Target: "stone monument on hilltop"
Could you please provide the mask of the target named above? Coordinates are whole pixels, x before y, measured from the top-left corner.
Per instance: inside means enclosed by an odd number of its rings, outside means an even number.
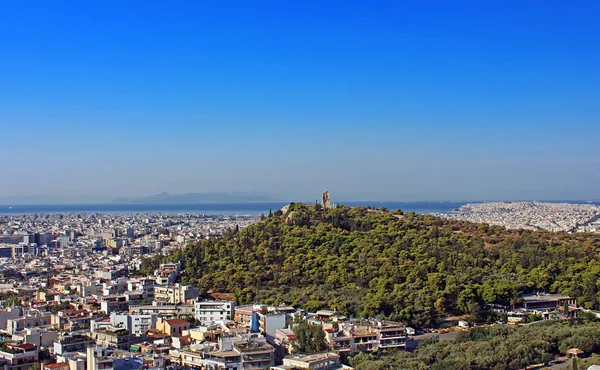
[[[328,191],[324,191],[322,195],[322,206],[326,208],[330,208],[331,206],[331,201],[330,196]]]

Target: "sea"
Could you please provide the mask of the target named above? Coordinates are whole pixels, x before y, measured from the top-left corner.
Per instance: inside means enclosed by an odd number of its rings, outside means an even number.
[[[144,213],[167,213],[190,214],[219,215],[255,215],[268,214],[270,210],[274,212],[285,206],[288,202],[264,202],[262,203],[213,203],[185,204],[115,204],[111,203],[95,204],[30,205],[0,205],[0,215],[43,214],[70,213],[96,213],[119,214]],[[481,203],[477,201],[424,201],[410,202],[388,201],[351,201],[342,203],[351,206],[372,206],[376,208],[385,207],[391,210],[400,209],[405,212],[414,212],[420,214],[435,214],[451,212],[468,203]],[[576,201],[570,200],[568,201],[554,201],[552,202],[580,203],[600,205],[600,202]]]
[[[256,215],[267,214],[271,211],[275,212],[290,203],[286,202],[262,202],[260,203],[213,203],[187,204],[115,204],[111,203],[97,204],[73,204],[51,205],[0,205],[0,215],[71,213],[100,213],[119,214],[142,213],[166,213],[218,215]],[[364,201],[360,202],[342,202],[350,206],[372,206],[377,208],[385,207],[391,210],[401,209],[405,212],[426,213],[442,213],[456,209],[468,202],[395,202]]]

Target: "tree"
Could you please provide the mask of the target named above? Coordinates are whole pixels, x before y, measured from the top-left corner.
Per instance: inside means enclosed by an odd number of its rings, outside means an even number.
[[[17,294],[13,293],[10,293],[5,299],[4,303],[6,307],[13,307],[21,305],[21,301]]]
[[[297,353],[309,354],[319,352],[326,350],[328,346],[325,340],[325,333],[320,325],[316,325],[310,324],[305,321],[297,325],[292,328],[296,336],[296,339],[293,344],[294,352]]]

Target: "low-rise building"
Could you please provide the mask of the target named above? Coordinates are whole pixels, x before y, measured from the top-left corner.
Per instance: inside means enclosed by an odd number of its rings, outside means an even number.
[[[64,334],[56,338],[53,343],[54,354],[60,355],[71,352],[75,352],[85,350],[86,347],[93,343],[92,339],[86,336],[79,334],[70,335]]]
[[[208,323],[217,321],[228,320],[232,320],[235,304],[231,301],[200,300],[195,302],[195,318],[202,323]]]
[[[14,307],[10,308],[7,308],[0,311],[0,330],[4,330],[7,329],[7,320],[10,319],[16,319],[23,316],[23,311],[22,307]]]
[[[38,363],[39,355],[38,347],[32,344],[18,344],[5,343],[0,346],[0,360],[6,360],[10,370],[29,370],[33,365]]]
[[[108,328],[101,328],[91,332],[91,337],[97,345],[106,348],[115,348],[124,350],[128,350],[132,344],[142,341],[142,339],[137,340],[131,335],[127,329],[123,328],[114,328],[110,327]]]
[[[113,313],[111,316],[111,325],[115,327],[124,328],[128,330],[130,334],[140,336],[144,334],[148,331],[156,328],[156,324],[158,316],[155,314],[120,314]]]
[[[178,263],[171,263],[161,264],[159,268],[155,271],[156,281],[157,285],[170,285],[175,283],[180,272],[181,265],[178,261]]]
[[[16,341],[20,343],[28,343],[36,345],[38,347],[52,347],[52,342],[58,337],[58,332],[55,330],[47,328],[39,328],[29,328],[12,336],[12,340]]]
[[[339,355],[335,353],[319,353],[317,354],[288,357],[283,358],[283,365],[272,367],[270,368],[274,370],[298,370],[302,369],[313,370],[350,370],[354,368],[341,364]]]
[[[104,313],[109,314],[113,312],[123,312],[129,310],[129,302],[125,295],[115,295],[111,296],[107,296],[103,297],[100,303],[101,309]]]
[[[234,370],[271,368],[274,364],[274,347],[267,343],[265,338],[257,334],[250,334],[221,338],[218,343],[206,342],[202,344],[192,346],[188,349],[181,352],[181,363],[183,367],[199,369],[227,369]]]
[[[192,340],[198,342],[203,342],[208,341],[215,342],[219,340],[223,335],[223,330],[220,326],[216,325],[210,325],[206,326],[201,326],[197,327],[184,331],[183,335],[188,337]]]
[[[199,294],[199,289],[195,287],[188,286],[179,284],[174,284],[172,285],[162,286],[158,286],[158,285],[154,287],[154,300],[159,304],[178,304],[185,303],[189,301],[194,301],[198,298]]]
[[[156,322],[156,331],[169,335],[173,337],[177,337],[182,336],[183,332],[191,327],[191,324],[187,321],[179,319],[165,319],[159,318]]]
[[[52,314],[52,324],[55,328],[63,330],[74,331],[81,330],[85,330],[90,328],[90,323],[94,316],[92,313],[86,310],[63,310],[56,313],[57,314]]]
[[[540,311],[552,311],[556,310],[560,307],[569,306],[576,306],[576,301],[573,297],[566,296],[559,294],[547,294],[540,293],[536,294],[523,295],[523,309],[531,311],[533,310]]]
[[[18,332],[28,328],[39,327],[47,327],[51,325],[51,312],[46,312],[32,311],[28,316],[11,319],[7,319],[7,332],[10,334],[14,334]]]

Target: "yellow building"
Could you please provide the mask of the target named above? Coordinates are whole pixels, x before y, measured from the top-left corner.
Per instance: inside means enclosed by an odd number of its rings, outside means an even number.
[[[158,318],[156,325],[156,331],[172,336],[170,337],[179,337],[183,335],[183,331],[190,329],[191,325],[190,323],[184,320],[178,319],[166,319]]]

